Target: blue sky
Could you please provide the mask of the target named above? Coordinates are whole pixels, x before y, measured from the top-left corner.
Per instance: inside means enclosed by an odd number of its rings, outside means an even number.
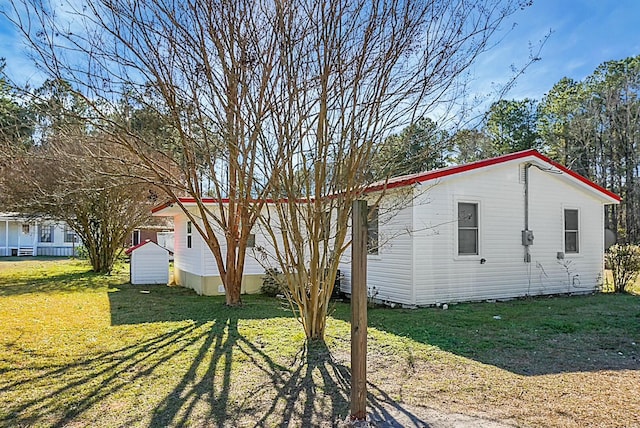
[[[532,64],[518,80],[513,88],[504,98],[511,99],[533,98],[539,100],[563,77],[569,77],[575,80],[582,80],[593,72],[597,66],[606,61],[640,55],[640,0],[533,0],[533,5],[511,16],[503,25],[502,40],[498,46],[482,56],[473,68],[474,80],[471,85],[479,93],[486,93],[492,89],[492,82],[500,84],[509,79],[511,64],[516,66],[526,63],[529,56],[529,42],[535,47],[551,32],[540,53],[540,60]]]
[[[472,69],[471,91],[480,95],[488,95],[496,85],[500,86],[510,78],[512,65],[518,66],[527,62],[530,42],[534,47],[551,31],[550,36],[540,54],[541,60],[531,65],[505,98],[510,99],[534,98],[539,100],[558,81],[565,76],[580,80],[591,74],[598,65],[605,61],[640,55],[640,0],[534,0],[533,5],[508,18],[502,25],[503,30],[498,36],[501,40],[498,46],[481,56]],[[9,75],[19,81],[37,85],[41,82],[26,56],[19,37],[6,21],[0,16],[0,56],[6,58]],[[6,0],[0,0],[0,9],[4,10],[9,7]]]

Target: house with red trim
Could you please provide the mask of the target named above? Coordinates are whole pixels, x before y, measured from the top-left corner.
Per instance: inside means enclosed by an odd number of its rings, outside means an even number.
[[[369,187],[367,197],[371,204],[367,284],[371,298],[384,303],[417,306],[466,301],[514,298],[524,296],[564,293],[587,293],[596,290],[602,280],[604,265],[604,205],[620,203],[619,197],[534,150],[529,150],[472,163],[394,178]],[[154,208],[153,215],[173,217],[175,234],[174,253],[174,278],[177,283],[204,295],[223,294],[224,290],[212,254],[178,204],[168,203]],[[259,253],[248,249],[242,291],[248,293],[259,292],[265,268],[264,252],[273,244],[258,228],[250,244],[262,249]],[[340,290],[348,295],[351,291],[350,248],[341,257]],[[184,198],[179,202],[197,216],[195,200]],[[213,210],[218,202],[212,199],[205,201]]]
[[[604,205],[619,203],[620,197],[533,150],[527,150],[477,162],[394,178],[370,188],[369,198],[375,211],[369,226],[370,245],[368,257],[367,284],[369,295],[378,301],[409,306],[431,305],[441,303],[501,299],[548,294],[593,292],[602,283],[604,266]],[[347,294],[351,292],[350,250],[343,255],[341,290]]]
[[[225,290],[217,266],[215,259],[208,246],[180,205],[189,210],[195,220],[202,226],[202,219],[194,198],[183,197],[178,202],[167,202],[152,209],[152,215],[158,217],[172,217],[174,226],[173,243],[173,254],[174,262],[173,279],[176,284],[192,289],[202,295],[225,295]],[[241,294],[255,294],[261,291],[262,282],[267,266],[257,250],[270,248],[270,243],[266,233],[254,233],[250,238],[244,268],[244,273],[241,288]],[[204,198],[203,201],[211,213],[219,213],[220,204],[227,204],[228,200],[219,201],[213,198]],[[226,255],[226,241],[222,230],[214,220],[210,222],[219,239],[222,253]],[[255,228],[260,229],[257,224]]]

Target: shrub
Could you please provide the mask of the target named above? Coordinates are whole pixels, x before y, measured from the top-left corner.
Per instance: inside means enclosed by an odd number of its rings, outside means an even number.
[[[262,278],[263,282],[261,289],[262,293],[268,296],[274,297],[280,294],[284,294],[285,292],[282,282],[282,274],[278,269],[274,268],[270,268],[265,270],[265,274]]]
[[[636,245],[620,245],[616,244],[609,248],[605,256],[605,261],[612,271],[614,292],[618,293],[627,291],[634,283],[640,270],[640,246]]]
[[[74,256],[80,259],[84,260],[88,260],[89,256],[87,248],[84,246],[80,245],[75,247],[75,254]]]

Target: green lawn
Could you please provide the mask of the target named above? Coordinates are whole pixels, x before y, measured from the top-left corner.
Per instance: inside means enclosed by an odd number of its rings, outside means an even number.
[[[0,261],[0,426],[202,426],[225,427],[256,426],[335,426],[349,414],[349,305],[337,302],[328,324],[327,347],[315,345],[305,350],[302,329],[283,302],[258,296],[245,296],[243,308],[226,308],[221,297],[201,297],[178,287],[129,285],[124,265],[111,277],[90,274],[86,265],[76,260]],[[447,310],[431,308],[413,310],[376,308],[369,311],[368,402],[372,411],[398,403],[424,409],[478,416],[519,426],[597,427],[601,426],[640,427],[640,296],[606,295],[545,298],[498,303],[454,305]]]

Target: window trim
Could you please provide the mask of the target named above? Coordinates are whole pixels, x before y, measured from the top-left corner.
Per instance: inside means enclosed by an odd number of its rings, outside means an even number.
[[[454,241],[453,245],[454,257],[455,260],[478,260],[482,258],[483,248],[482,241],[483,243],[483,230],[482,221],[483,217],[482,208],[482,204],[479,199],[469,198],[454,198],[454,225],[453,227],[454,231],[453,236]],[[477,234],[476,232],[477,240],[476,245],[477,253],[472,254],[460,253],[459,244],[459,232],[460,228],[458,220],[459,220],[459,204],[471,204],[476,205],[477,227],[476,225]]]
[[[131,242],[131,243],[133,246],[138,245],[142,242],[140,242],[141,234],[139,229],[135,229],[132,231]]]
[[[77,233],[70,227],[66,224],[65,223],[64,230],[64,243],[74,243],[78,242],[77,237]],[[69,236],[72,236],[71,240],[68,240]]]
[[[50,224],[41,224],[40,226],[39,224],[38,237],[38,243],[45,243],[45,244],[54,242],[54,225]],[[48,230],[48,238],[47,240],[43,240],[44,234],[42,233]]]
[[[576,256],[581,254],[581,215],[581,211],[578,207],[570,206],[562,206],[562,244],[563,250],[565,255],[572,256]],[[568,211],[575,211],[577,214],[577,230],[569,229],[566,228],[566,215]],[[567,251],[567,232],[576,234],[576,251]]]
[[[192,234],[193,226],[191,221],[187,220],[186,225],[186,248],[191,250],[192,246]]]

